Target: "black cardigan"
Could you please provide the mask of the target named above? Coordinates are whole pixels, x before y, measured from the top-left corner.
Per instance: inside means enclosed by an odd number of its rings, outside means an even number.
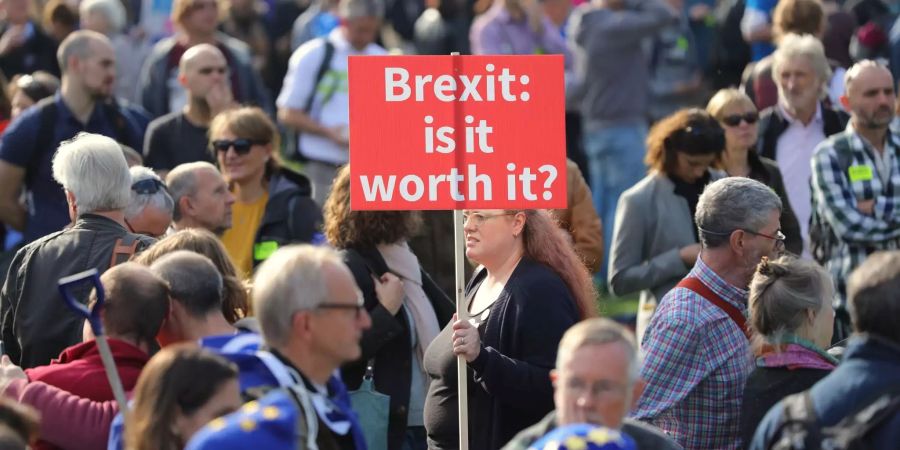
[[[362,355],[360,359],[342,367],[342,377],[349,390],[359,389],[369,359],[374,358],[374,382],[376,391],[390,396],[390,411],[388,437],[388,449],[399,450],[402,446],[407,424],[411,379],[411,342],[410,329],[406,314],[402,308],[394,316],[378,302],[372,275],[380,277],[390,269],[378,250],[372,247],[347,249],[341,251],[344,262],[350,269],[364,297],[365,306],[372,319],[372,326],[363,333],[361,341]],[[434,310],[440,327],[448,323],[454,312],[454,305],[423,269],[422,273],[423,289]]]
[[[550,371],[554,368],[558,344],[566,330],[581,319],[575,299],[561,278],[547,266],[524,258],[513,272],[500,295],[490,308],[490,315],[479,326],[482,343],[481,353],[469,366],[468,415],[470,446],[473,450],[497,449],[502,447],[520,431],[538,422],[554,408]],[[425,420],[430,449],[458,449],[456,359],[451,350],[452,326],[447,326],[426,351],[425,368],[432,380],[425,405]],[[486,275],[486,270],[481,270],[471,279],[466,292],[469,303]]]
[[[796,255],[801,255],[803,248],[803,244],[800,225],[793,211],[787,195],[782,176],[776,162],[768,158],[761,157],[751,150],[748,154],[748,162],[750,169],[749,178],[756,180],[772,188],[782,201],[782,213],[780,219],[781,229],[786,238],[785,243],[786,250]]]
[[[757,150],[761,156],[774,160],[776,159],[776,152],[778,139],[788,127],[788,121],[782,116],[777,105],[763,110],[760,117],[758,132]],[[826,137],[845,131],[849,118],[845,112],[835,110],[822,103],[820,105],[822,114],[824,133]]]

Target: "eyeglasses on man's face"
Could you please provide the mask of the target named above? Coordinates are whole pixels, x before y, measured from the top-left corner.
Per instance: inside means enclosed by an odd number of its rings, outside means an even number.
[[[777,250],[783,249],[785,245],[785,241],[786,237],[779,228],[774,235],[763,234],[752,230],[741,228],[726,232],[720,232],[703,229],[704,228],[699,228],[700,232],[708,235],[729,236],[735,231],[742,231],[749,234],[769,239],[774,241]]]
[[[315,309],[334,310],[355,310],[355,319],[359,319],[365,308],[363,295],[359,295],[357,301],[353,303],[324,302],[318,305]]]

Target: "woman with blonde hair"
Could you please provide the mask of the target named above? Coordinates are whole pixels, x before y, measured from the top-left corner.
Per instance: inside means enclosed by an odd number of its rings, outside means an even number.
[[[133,406],[126,414],[125,448],[129,450],[182,450],[193,435],[209,421],[234,411],[242,404],[240,395],[237,369],[232,363],[208,350],[189,344],[179,344],[164,348],[153,357],[144,368],[134,391]]]
[[[756,359],[756,367],[747,380],[744,391],[741,418],[741,434],[743,442],[750,443],[757,427],[770,408],[786,396],[807,390],[833,370],[839,362],[824,350],[830,345],[833,330],[834,312],[831,303],[834,292],[833,281],[825,269],[813,262],[787,256],[771,261],[765,258],[758,266],[750,285],[749,306],[750,317],[749,326],[754,336],[752,344]]]
[[[554,408],[550,372],[555,365],[558,344],[564,332],[579,320],[596,315],[596,296],[591,278],[565,231],[558,227],[546,210],[465,210],[466,257],[480,265],[467,287],[465,317],[458,317],[435,338],[425,354],[425,368],[432,380],[425,403],[425,422],[430,448],[458,448],[456,360],[459,355],[468,364],[468,412],[471,449],[501,448],[521,430],[537,422]]]
[[[222,276],[224,286],[222,312],[228,322],[233,324],[239,320],[250,315],[249,289],[241,280],[223,245],[213,233],[203,229],[186,229],[167,236],[154,244],[136,257],[135,261],[146,266],[151,266],[160,257],[178,250],[186,250],[195,252],[209,258]]]
[[[344,261],[350,269],[364,297],[365,306],[372,320],[372,326],[363,333],[361,340],[362,357],[342,368],[343,379],[350,389],[356,389],[362,381],[368,365],[373,367],[372,375],[376,390],[391,397],[387,449],[401,449],[405,444],[416,443],[412,448],[423,448],[426,444],[423,417],[424,400],[429,381],[423,367],[423,357],[428,346],[450,319],[454,310],[453,302],[436,285],[420,265],[417,257],[408,246],[408,239],[418,231],[422,220],[419,211],[353,211],[350,206],[350,167],[345,165],[338,173],[324,207],[326,237],[331,245],[340,250]]]
[[[759,115],[756,107],[746,94],[733,88],[719,90],[707,104],[706,111],[721,124],[724,130],[726,143],[725,150],[720,160],[714,165],[719,169],[723,170],[730,176],[747,177],[761,182],[772,188],[782,201],[783,207],[780,219],[782,231],[786,237],[785,244],[786,250],[798,256],[804,251],[800,225],[790,205],[780,170],[776,162],[770,159],[759,156],[755,149],[757,139]]]
[[[210,143],[218,161],[218,165],[235,198],[232,208],[232,227],[223,233],[222,241],[243,277],[248,277],[254,268],[278,248],[291,243],[312,242],[316,237],[322,221],[320,209],[311,198],[312,186],[306,177],[281,166],[278,158],[279,136],[276,126],[262,110],[256,107],[242,107],[221,112],[212,121],[209,129]]]
[[[623,193],[618,204],[609,261],[609,287],[616,296],[640,291],[640,303],[637,321],[637,335],[638,343],[655,310],[657,302],[687,274],[696,261],[700,248],[694,216],[699,197],[706,185],[726,175],[711,167],[725,148],[724,134],[718,123],[704,111],[699,109],[683,109],[658,122],[648,133],[646,162],[650,173],[637,184]]]

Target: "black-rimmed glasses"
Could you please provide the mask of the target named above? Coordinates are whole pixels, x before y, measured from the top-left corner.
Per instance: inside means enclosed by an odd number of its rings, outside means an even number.
[[[229,148],[233,148],[238,155],[244,155],[250,152],[253,145],[264,145],[266,142],[255,140],[240,138],[239,139],[229,140],[215,140],[211,142],[211,146],[218,152],[227,152]]]
[[[355,310],[355,318],[359,318],[364,310],[365,306],[364,303],[364,299],[361,295],[355,304],[351,303],[341,303],[325,302],[317,306],[316,309],[323,309],[346,310]]]
[[[776,249],[780,250],[784,248],[786,237],[780,229],[776,230],[775,235],[773,236],[742,228],[727,232],[718,232],[704,229],[698,227],[699,231],[705,234],[724,236],[729,236],[735,231],[739,230],[749,234],[766,238],[774,241],[776,245]]]

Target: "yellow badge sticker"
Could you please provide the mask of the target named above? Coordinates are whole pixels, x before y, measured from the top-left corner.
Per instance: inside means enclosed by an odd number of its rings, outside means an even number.
[[[279,247],[277,242],[273,241],[265,241],[254,245],[254,260],[259,261],[265,260],[273,254]]]
[[[872,180],[873,176],[873,171],[871,167],[864,165],[857,165],[849,167],[848,172],[849,177],[851,182],[864,181],[868,181]]]

